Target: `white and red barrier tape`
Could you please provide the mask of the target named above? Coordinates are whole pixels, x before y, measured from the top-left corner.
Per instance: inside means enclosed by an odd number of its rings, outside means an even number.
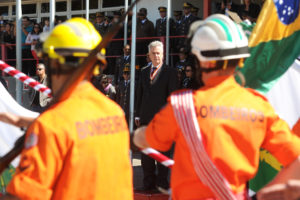
[[[170,168],[174,165],[174,161],[171,159],[162,154],[154,149],[150,148],[147,148],[140,150],[145,154],[159,162],[166,167]]]
[[[41,92],[51,97],[51,89],[35,80],[32,78],[31,78],[23,73],[17,70],[13,67],[10,66],[6,63],[1,60],[0,61],[0,69],[2,70],[6,73],[21,81],[25,84],[28,85],[37,91]]]
[[[47,95],[50,96],[51,96],[51,89],[50,89],[44,85],[33,79],[21,72],[10,66],[6,63],[1,60],[0,61],[0,69],[2,70],[6,73],[12,76],[33,88],[38,91],[42,92]],[[174,161],[157,151],[151,148],[146,148],[140,151],[149,156],[159,162],[163,165],[171,169],[174,164]]]

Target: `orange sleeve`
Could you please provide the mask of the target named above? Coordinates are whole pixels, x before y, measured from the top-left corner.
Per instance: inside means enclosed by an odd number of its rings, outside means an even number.
[[[267,131],[266,136],[262,145],[262,148],[264,148],[274,155],[282,164],[284,166],[286,166],[295,160],[300,154],[300,138],[291,132],[291,131],[287,123],[283,120],[279,118],[279,116],[274,113],[274,115],[268,119],[267,124]]]
[[[50,126],[46,127],[36,120],[29,128],[26,134],[25,147],[21,154],[21,160],[15,175],[10,183],[7,188],[7,192],[20,198],[21,199],[51,199],[52,193],[53,193],[52,189],[55,184],[56,177],[58,177],[60,172],[62,168],[62,164],[64,151],[60,144],[64,143],[64,138],[57,138]]]
[[[147,127],[146,132],[146,139],[150,146],[155,149],[161,151],[166,151],[170,149],[172,144],[175,139],[176,141],[177,134],[179,130],[176,120],[173,114],[173,109],[169,102],[168,104],[157,113]]]

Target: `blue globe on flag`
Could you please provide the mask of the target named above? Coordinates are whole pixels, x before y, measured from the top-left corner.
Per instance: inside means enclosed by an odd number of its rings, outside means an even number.
[[[283,24],[288,25],[294,22],[297,17],[298,17],[299,13],[299,0],[273,0],[275,4],[277,11],[277,13],[278,17]]]

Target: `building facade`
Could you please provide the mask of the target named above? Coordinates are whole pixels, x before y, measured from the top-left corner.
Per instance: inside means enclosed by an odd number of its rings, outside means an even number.
[[[80,16],[85,18],[86,0],[55,0],[56,4],[56,10],[55,15],[63,20],[68,19],[72,17],[76,17]],[[22,0],[22,14],[29,17],[37,22],[41,22],[44,18],[49,18],[49,13],[50,9],[49,0]],[[108,16],[112,15],[112,12],[124,8],[125,0],[90,0],[89,5],[89,11],[90,15],[89,17],[92,21],[95,17],[96,12],[104,12]],[[137,6],[137,10],[143,7],[148,9],[148,17],[151,21],[155,21],[159,16],[158,7],[163,6],[167,7],[167,0],[155,0],[147,1],[145,0],[140,2]],[[0,16],[3,16],[3,20],[15,20],[16,14],[16,0],[0,0]],[[171,0],[171,10],[182,10],[182,5],[187,0]],[[204,0],[189,0],[187,1],[199,8],[199,17],[202,17],[203,3]],[[171,16],[173,13],[171,11]]]

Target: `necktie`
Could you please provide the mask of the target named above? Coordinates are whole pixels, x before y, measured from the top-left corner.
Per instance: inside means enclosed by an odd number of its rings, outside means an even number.
[[[158,67],[152,67],[151,70],[150,76],[152,77],[157,68]]]

